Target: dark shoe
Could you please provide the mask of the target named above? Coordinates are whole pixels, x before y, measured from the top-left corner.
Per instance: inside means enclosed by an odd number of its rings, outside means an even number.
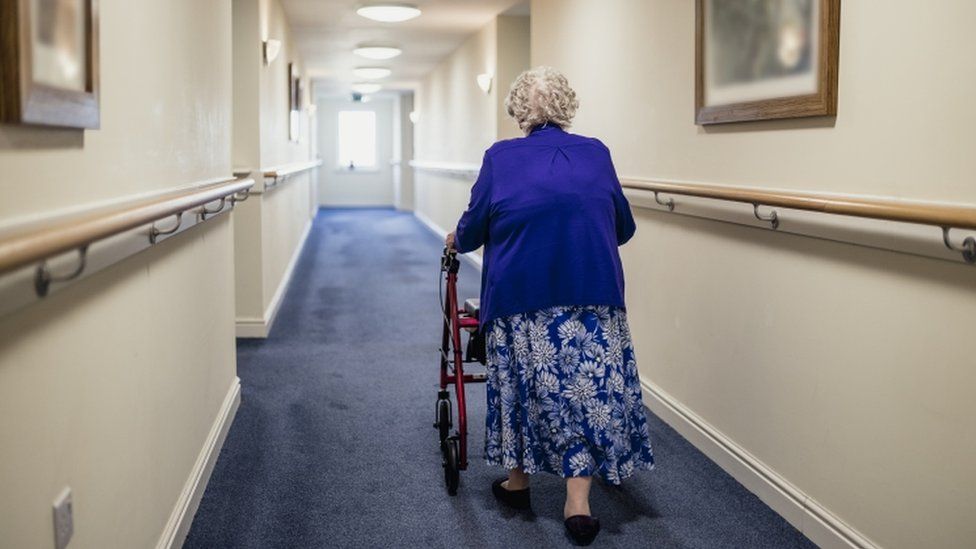
[[[492,482],[492,492],[495,498],[507,506],[516,509],[528,509],[530,506],[530,488],[518,490],[508,490],[501,485],[509,479],[502,478]]]
[[[600,523],[598,519],[587,515],[575,515],[565,519],[564,523],[567,531],[572,540],[579,546],[588,546],[593,542],[600,530]]]

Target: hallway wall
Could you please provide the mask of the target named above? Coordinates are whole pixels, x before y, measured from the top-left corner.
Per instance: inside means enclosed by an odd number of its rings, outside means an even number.
[[[415,95],[415,109],[419,114],[419,120],[415,127],[415,148],[417,158],[453,162],[480,162],[483,151],[494,142],[496,136],[495,117],[497,85],[487,95],[478,88],[475,78],[479,73],[495,71],[497,22],[494,21],[466,41],[423,80]]]
[[[209,444],[220,441],[220,428],[233,417],[238,395],[233,334],[233,217],[224,214],[121,262],[16,313],[0,318],[0,539],[0,548],[53,547],[52,503],[66,485],[73,491],[74,533],[70,548],[151,547],[179,538],[180,512],[193,511],[192,490],[197,479],[205,483]],[[121,201],[152,192],[180,188],[230,174],[231,65],[231,1],[145,0],[138,2],[101,2],[101,129],[88,131],[0,126],[0,226],[25,218],[45,218],[67,209]]]
[[[409,164],[414,158],[414,124],[410,117],[414,109],[414,92],[399,94],[394,104],[393,180],[394,194],[394,207],[399,210],[408,211],[414,211],[414,178],[413,169]]]
[[[310,104],[311,88],[303,60],[294,41],[293,34],[280,0],[257,0],[259,13],[259,36],[254,47],[257,54],[253,57],[260,67],[260,120],[261,166],[267,167],[308,160],[309,123],[306,107]],[[299,137],[296,142],[289,139],[289,64],[293,64],[302,81],[304,89],[302,109],[299,119]],[[263,65],[260,46],[262,39],[275,38],[282,41],[281,50],[276,60],[269,65]]]
[[[623,248],[630,318],[649,405],[820,545],[835,546],[845,538],[819,521],[818,512],[853,528],[846,540],[893,548],[968,546],[976,534],[970,511],[976,487],[976,428],[970,419],[976,411],[970,388],[976,384],[970,333],[976,322],[976,280],[969,266],[635,208],[639,225],[636,238]],[[532,65],[549,64],[565,72],[581,98],[574,132],[600,137],[612,150],[619,174],[627,176],[972,203],[973,146],[971,98],[976,94],[976,72],[970,70],[968,22],[976,18],[976,5],[950,1],[920,16],[916,2],[843,2],[839,115],[832,124],[821,120],[752,123],[704,129],[694,124],[694,2],[665,0],[532,0]],[[763,478],[769,475],[786,488],[776,488]]]
[[[310,88],[302,60],[293,42],[291,30],[279,0],[233,0],[234,22],[234,161],[237,169],[251,172],[256,181],[263,181],[263,172],[273,168],[311,159],[310,145],[313,130],[308,112]],[[313,171],[290,176],[277,188],[262,193],[259,186],[252,199],[242,204],[238,211],[235,238],[237,335],[243,337],[265,337],[270,330],[297,256],[308,232],[315,208],[312,185],[315,177]],[[293,63],[302,79],[305,92],[299,118],[298,141],[291,140],[289,134],[289,63]],[[262,42],[268,38],[282,41],[280,53],[269,66],[263,63]]]
[[[496,60],[493,85],[495,106],[495,140],[519,137],[524,135],[513,119],[508,115],[505,100],[513,82],[522,72],[530,67],[530,18],[526,16],[501,16],[496,19]]]
[[[319,204],[323,206],[369,206],[390,207],[394,205],[394,188],[392,160],[394,156],[394,102],[398,98],[383,96],[372,96],[369,102],[353,102],[349,96],[338,97],[328,96],[317,99],[317,122],[319,130],[319,155],[323,160],[323,165],[319,172],[317,182]],[[376,115],[376,169],[349,171],[338,166],[338,112],[355,110],[374,111]]]
[[[497,140],[519,135],[519,128],[505,113],[503,102],[514,76],[528,68],[528,18],[520,16],[500,16],[470,38],[423,81],[415,95],[415,108],[420,118],[415,127],[415,158],[422,161],[453,164],[468,164],[476,173],[485,150]],[[453,230],[460,215],[466,207],[474,175],[448,174],[417,170],[415,174],[415,211],[420,218],[447,231]],[[487,72],[495,76],[488,95],[477,86],[476,75]]]

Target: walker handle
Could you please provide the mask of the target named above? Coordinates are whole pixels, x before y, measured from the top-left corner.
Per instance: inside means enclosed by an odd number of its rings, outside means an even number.
[[[460,263],[457,257],[457,251],[453,248],[448,248],[445,246],[443,250],[443,254],[441,262],[441,272],[457,273],[459,269]]]

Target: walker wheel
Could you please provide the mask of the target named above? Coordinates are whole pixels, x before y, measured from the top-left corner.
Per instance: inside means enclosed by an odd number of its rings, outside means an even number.
[[[449,435],[451,426],[450,407],[450,401],[445,399],[439,399],[437,405],[437,422],[434,426],[438,428],[439,436],[439,442],[442,446]]]
[[[459,455],[458,440],[456,436],[452,436],[444,441],[443,447],[444,449],[444,471],[446,487],[449,495],[456,496],[459,483]]]

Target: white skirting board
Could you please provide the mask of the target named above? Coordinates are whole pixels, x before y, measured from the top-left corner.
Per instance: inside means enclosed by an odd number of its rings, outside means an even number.
[[[313,222],[309,221],[306,226],[279,284],[268,306],[263,313],[263,318],[255,318],[241,317],[236,319],[236,338],[267,338],[277,315],[298,261],[300,257],[311,230]]]
[[[440,238],[444,239],[448,233],[448,231],[441,227],[435,222],[421,212],[415,210],[413,213],[415,217],[431,231]],[[471,263],[480,270],[483,264],[481,256],[473,252],[461,255]]]
[[[240,379],[235,376],[210,431],[179,497],[176,505],[167,522],[156,546],[157,549],[177,549],[183,545],[219,454],[240,404],[241,394]]]
[[[644,392],[645,405],[745,487],[752,492],[817,545],[825,549],[878,549],[877,545],[842,521],[834,514],[794,486],[786,479],[754,457],[727,436],[709,424],[677,400],[642,377],[641,382]],[[442,238],[446,235],[446,231],[423,214],[415,211],[414,215],[430,230]],[[481,268],[481,257],[465,254],[477,268]]]
[[[663,390],[641,377],[645,404],[655,414],[671,426],[695,446],[821,548],[876,549],[877,545],[843,522],[839,518],[748,452]]]

